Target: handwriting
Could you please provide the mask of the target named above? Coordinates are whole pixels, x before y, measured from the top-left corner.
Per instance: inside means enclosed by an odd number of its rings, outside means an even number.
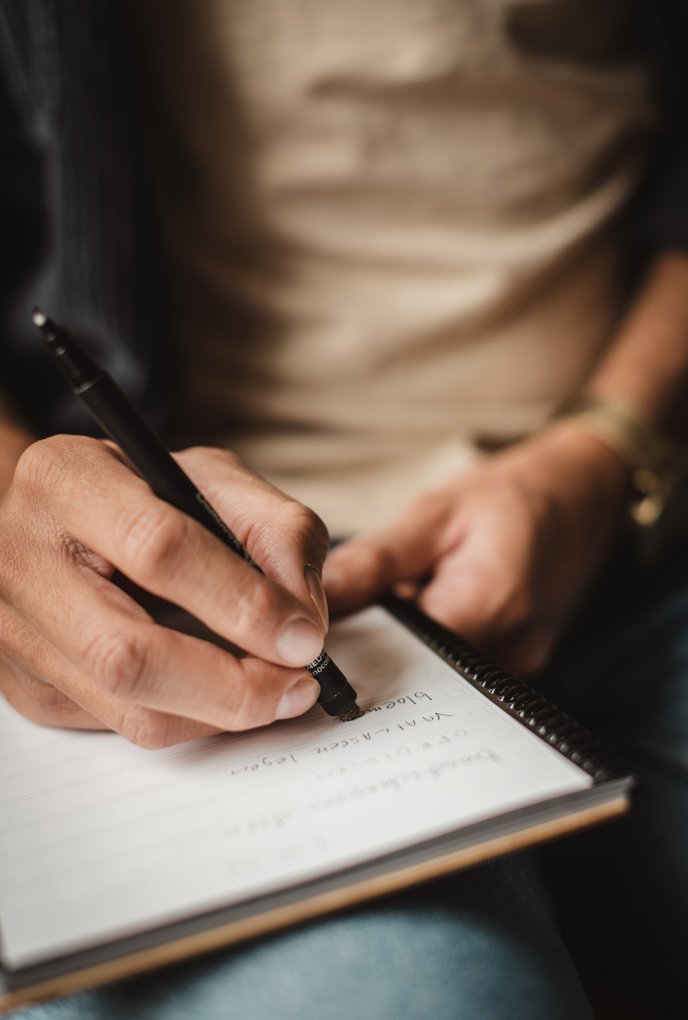
[[[483,748],[476,751],[435,763],[425,769],[417,768],[384,777],[369,783],[357,783],[347,789],[342,789],[331,795],[315,802],[311,805],[312,809],[329,808],[338,807],[347,802],[390,793],[399,793],[411,786],[423,783],[428,778],[438,780],[448,774],[467,767],[486,764],[501,765],[504,759],[490,748]]]
[[[360,768],[370,768],[388,763],[397,763],[400,758],[405,758],[419,754],[431,747],[438,746],[441,742],[452,743],[450,736],[431,744],[425,743],[414,746],[404,746],[396,747],[392,750],[359,760],[350,761],[345,764],[340,764],[316,774],[318,779],[330,779],[336,776],[341,776]],[[433,772],[430,765],[427,769],[427,774],[434,776],[453,768],[468,764],[473,764],[485,761],[492,763],[504,761],[496,752],[489,748],[483,748],[476,751],[463,754],[456,758],[446,759],[437,763],[435,767],[439,769],[438,773]]]
[[[237,775],[255,772],[261,769],[269,768],[290,763],[298,764],[298,759],[293,753],[290,753],[276,757],[264,756],[259,760],[244,763],[234,766],[229,770],[229,774],[233,775]]]
[[[374,705],[364,711],[367,713],[377,712],[395,708],[397,705],[410,704],[414,705],[421,699],[433,700],[431,695],[420,690],[412,695],[404,695],[399,697],[394,700]]]
[[[388,735],[395,729],[401,730],[412,729],[419,723],[433,723],[445,718],[452,718],[452,713],[435,712],[430,715],[424,715],[417,719],[410,719],[397,722],[391,726],[381,727],[375,730],[364,731],[351,737],[339,739],[325,745],[315,746],[315,754],[325,754],[337,750],[341,751],[347,748],[352,748],[367,742],[370,742],[381,736]]]

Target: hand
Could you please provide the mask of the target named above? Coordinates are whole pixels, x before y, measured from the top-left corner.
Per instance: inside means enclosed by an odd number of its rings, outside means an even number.
[[[405,591],[415,594],[422,608],[508,668],[525,675],[542,668],[582,596],[609,554],[622,519],[629,473],[610,450],[569,422],[564,422],[495,456],[414,501],[391,525],[375,533],[355,539],[336,549],[325,566],[324,578],[332,612],[350,611],[372,601],[387,589],[403,584]]]
[[[141,747],[159,747],[220,730],[240,730],[303,713],[319,696],[318,685],[303,667],[321,651],[326,626],[326,606],[319,576],[329,540],[323,523],[312,513],[248,471],[233,455],[214,449],[187,449],[176,458],[267,574],[262,577],[199,524],[161,500],[127,467],[115,445],[81,437],[58,436],[32,444],[20,459],[10,487],[0,507],[0,690],[21,713],[47,725],[114,729]],[[143,588],[187,610],[219,635],[250,653],[239,659],[211,643],[159,626],[138,604],[110,581],[115,568]]]

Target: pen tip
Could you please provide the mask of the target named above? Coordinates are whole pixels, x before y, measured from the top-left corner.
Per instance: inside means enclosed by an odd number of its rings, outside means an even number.
[[[352,721],[364,715],[363,709],[362,711],[356,702],[353,707],[346,712],[343,713],[338,717],[340,721],[345,722]]]
[[[40,328],[44,326],[47,322],[47,317],[43,311],[37,307],[33,311],[32,316],[32,320],[35,325]]]

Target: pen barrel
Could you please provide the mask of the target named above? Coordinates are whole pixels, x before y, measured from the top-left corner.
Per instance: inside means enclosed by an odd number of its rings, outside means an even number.
[[[237,538],[169,453],[162,442],[133,408],[112,378],[102,371],[97,377],[76,388],[75,392],[88,408],[103,430],[122,450],[135,469],[148,484],[157,496],[194,519],[209,530],[236,554],[252,566],[259,569]]]
[[[329,716],[340,717],[349,713],[356,707],[357,695],[345,676],[330,657],[324,648],[317,658],[306,667],[322,689],[317,701]]]

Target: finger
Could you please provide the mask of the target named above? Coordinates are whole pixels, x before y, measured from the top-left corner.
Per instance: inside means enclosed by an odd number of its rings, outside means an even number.
[[[291,592],[310,610],[314,605],[326,629],[328,624],[328,609],[321,578],[323,564],[329,548],[329,534],[323,522],[313,511],[287,496],[264,479],[249,470],[235,454],[215,448],[192,448],[175,455],[184,469],[222,517],[232,523],[232,529],[239,540],[269,577]]]
[[[471,520],[462,541],[439,557],[432,577],[423,589],[419,601],[425,611],[452,629],[457,629],[469,640],[483,645],[495,636],[511,634],[528,622],[531,612],[530,591],[525,582],[528,577],[528,542],[524,539],[515,540],[513,528],[518,527],[517,520],[507,532],[500,517],[493,514],[488,507],[482,515]]]
[[[436,576],[428,587],[418,597],[419,604],[426,613],[456,632],[490,659],[519,676],[531,676],[543,668],[550,657],[556,641],[556,632],[547,622],[530,618],[518,620],[500,604],[490,603],[487,593],[490,588],[489,583],[480,585],[477,578]]]
[[[32,577],[17,602],[43,637],[64,655],[78,672],[92,681],[99,690],[117,701],[189,718],[225,730],[239,730],[257,726],[303,712],[315,702],[320,690],[315,680],[303,670],[291,670],[256,659],[238,659],[210,643],[158,625],[124,593],[108,581],[66,561],[43,576],[41,585]]]
[[[4,604],[0,607],[0,618],[3,648],[0,658],[0,688],[7,699],[21,714],[42,725],[66,728],[114,730],[140,746],[150,748],[162,747],[216,733],[220,728],[144,708],[118,699],[99,687],[90,679],[77,671],[68,660],[10,607]]]
[[[55,728],[89,730],[110,730],[118,733],[136,745],[146,749],[158,749],[216,734],[221,731],[217,728],[185,719],[128,705],[119,706],[117,711],[109,712],[107,721],[91,715],[52,685],[17,671],[0,669],[0,691],[16,711],[36,724]]]
[[[463,637],[475,644],[484,645],[489,636],[497,629],[502,632],[505,626],[503,619],[503,605],[504,599],[502,577],[488,565],[458,555],[445,559],[438,567],[432,578],[418,595],[418,603],[426,613],[446,626],[461,633]]]
[[[333,612],[350,612],[371,602],[397,583],[421,577],[432,569],[441,551],[448,515],[447,502],[429,498],[411,506],[392,525],[375,533],[356,538],[337,547],[326,561],[323,573],[325,589]]]
[[[422,609],[507,668],[522,675],[530,675],[544,666],[554,645],[555,633],[548,618],[536,613],[528,587],[521,579],[526,575],[511,563],[505,549],[503,556],[494,545],[491,549],[493,556],[482,555],[470,542],[454,554],[443,558],[431,580],[417,596]]]
[[[155,497],[145,483],[126,468],[103,444],[79,437],[58,437],[34,444],[21,460],[14,481],[26,501],[40,497],[65,530],[111,563],[142,587],[186,609],[214,631],[248,651],[269,661],[300,666],[314,659],[322,647],[324,628],[314,606],[307,608],[289,592],[251,568],[197,522]]]
[[[98,730],[105,728],[104,723],[87,712],[53,684],[48,683],[20,669],[16,663],[12,662],[3,655],[0,658],[0,690],[8,702],[21,714],[37,724],[54,727]]]

